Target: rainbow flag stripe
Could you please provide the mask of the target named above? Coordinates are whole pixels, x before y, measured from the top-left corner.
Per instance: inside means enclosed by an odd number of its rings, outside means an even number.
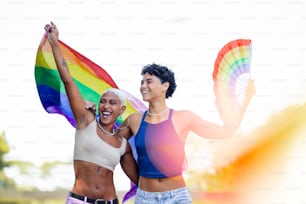
[[[38,93],[42,104],[45,110],[49,113],[56,113],[65,116],[72,126],[76,125],[68,100],[64,87],[56,67],[51,48],[46,35],[41,39],[41,41],[37,51],[35,67],[35,77]],[[90,101],[97,103],[100,98],[100,94],[109,87],[118,88],[117,85],[111,77],[104,69],[70,47],[61,41],[59,41],[62,52],[69,68],[70,72],[84,99]],[[145,109],[145,106],[136,98],[132,95],[124,91],[128,94],[127,109],[123,115],[123,119],[127,117],[128,115],[137,111],[141,111]]]

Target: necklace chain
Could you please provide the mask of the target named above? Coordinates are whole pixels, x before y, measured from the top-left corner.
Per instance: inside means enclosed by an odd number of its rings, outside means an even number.
[[[168,108],[166,108],[166,109],[161,112],[162,113],[157,113],[157,114],[149,112],[149,109],[147,113],[149,116],[160,116],[164,114],[168,111]]]
[[[97,123],[100,130],[104,133],[111,136],[115,135],[118,131],[118,129],[116,129],[114,130],[113,128],[112,133],[104,129],[100,124],[97,118]]]

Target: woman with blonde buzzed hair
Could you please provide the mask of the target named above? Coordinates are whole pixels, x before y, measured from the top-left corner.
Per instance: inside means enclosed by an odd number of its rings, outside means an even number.
[[[76,123],[75,142],[74,149],[73,162],[75,177],[75,181],[71,191],[67,197],[66,204],[85,204],[89,203],[102,204],[118,204],[119,202],[116,192],[113,179],[113,172],[117,164],[120,163],[124,171],[131,180],[136,184],[138,183],[138,172],[136,163],[133,157],[132,151],[127,140],[123,137],[118,135],[118,130],[114,125],[118,117],[123,114],[126,108],[125,100],[125,95],[118,89],[111,88],[102,93],[98,106],[99,117],[96,119],[95,110],[91,105],[84,109],[84,101],[77,87],[70,74],[69,70],[58,43],[58,30],[54,23],[52,22],[45,26],[48,38],[60,77],[65,87],[71,109],[73,113]]]

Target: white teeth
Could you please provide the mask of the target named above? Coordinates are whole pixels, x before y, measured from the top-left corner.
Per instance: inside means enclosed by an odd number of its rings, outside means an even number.
[[[112,114],[109,112],[104,112],[106,111],[102,112],[102,113],[104,116],[108,116]]]

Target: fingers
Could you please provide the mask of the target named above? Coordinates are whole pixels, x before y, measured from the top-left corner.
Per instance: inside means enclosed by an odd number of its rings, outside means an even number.
[[[52,31],[56,31],[57,29],[55,24],[51,21],[50,24],[46,24],[44,28],[47,33],[51,33]]]
[[[250,79],[249,82],[250,84],[254,84],[255,82],[255,80],[254,79]]]
[[[45,31],[48,33],[50,32],[50,25],[48,24],[44,26]]]
[[[46,24],[48,25],[44,25],[46,26],[44,27],[46,32],[49,33],[51,33],[53,28],[52,27],[50,24]]]
[[[89,101],[84,101],[85,105],[84,103],[85,107],[85,109],[89,110],[91,112],[95,115],[96,113],[96,109],[95,104]]]
[[[57,30],[57,28],[55,24],[51,21],[50,23],[53,30]]]
[[[91,103],[88,101],[84,101],[85,105],[85,108],[88,109],[91,107]]]
[[[89,110],[90,109],[95,109],[96,108],[94,103],[93,103],[89,101],[84,101],[85,105],[85,108]]]

